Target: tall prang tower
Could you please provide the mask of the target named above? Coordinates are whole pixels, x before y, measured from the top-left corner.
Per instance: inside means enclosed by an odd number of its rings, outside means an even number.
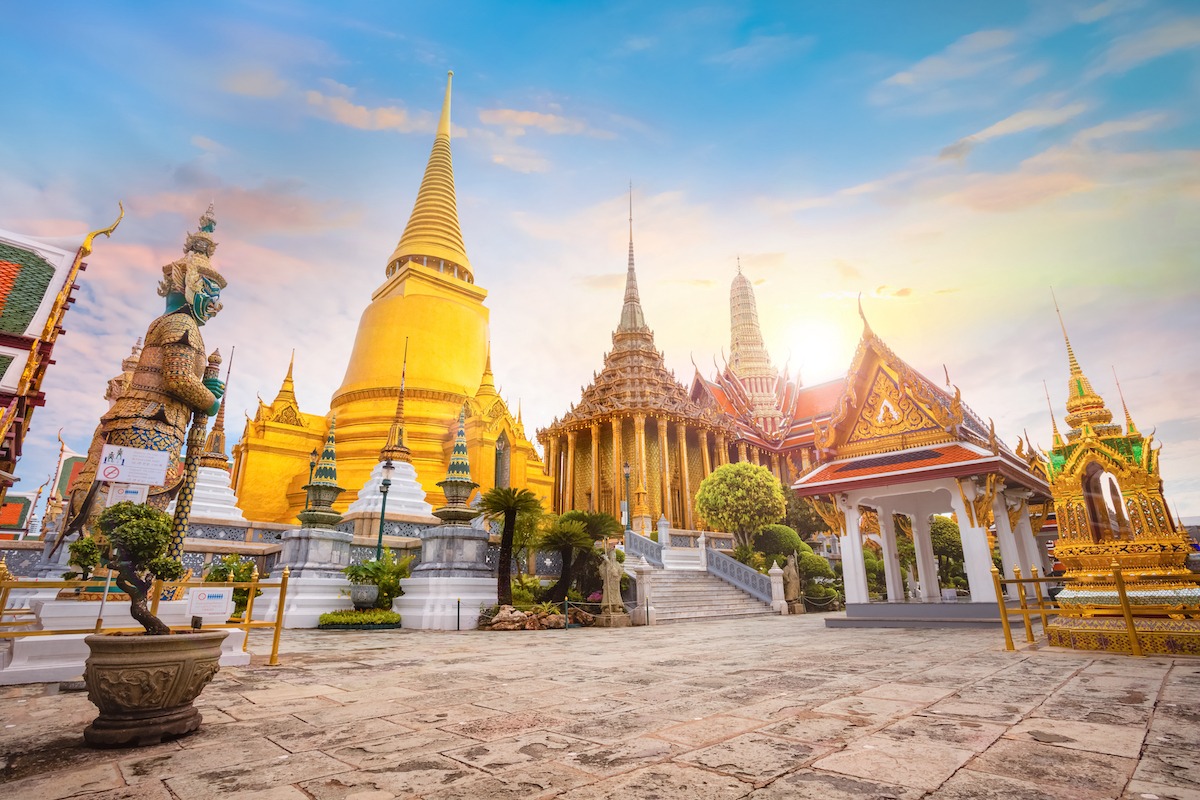
[[[289,523],[304,506],[311,449],[319,449],[332,414],[336,414],[339,477],[347,490],[335,507],[343,511],[368,480],[390,438],[404,368],[402,353],[408,340],[403,435],[429,504],[442,507],[446,499],[430,477],[445,474],[454,444],[460,410],[466,405],[465,433],[471,471],[484,491],[498,485],[526,488],[547,499],[551,492],[541,459],[495,387],[491,369],[487,291],[475,283],[475,270],[467,254],[458,217],[451,148],[451,72],[433,144],[410,216],[397,245],[383,266],[383,279],[362,314],[342,383],[332,396],[330,413],[322,417],[301,412],[295,401],[291,368],[279,397],[270,405],[262,403],[234,451],[234,473],[240,504],[249,519]]]

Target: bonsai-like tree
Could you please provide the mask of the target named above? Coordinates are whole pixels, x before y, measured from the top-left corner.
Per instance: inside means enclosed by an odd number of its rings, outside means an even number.
[[[541,503],[533,492],[527,489],[520,489],[495,487],[482,495],[480,505],[481,512],[489,518],[502,518],[501,538],[497,569],[497,598],[500,605],[512,605],[511,568],[514,533],[518,514],[529,513],[541,509]]]
[[[746,462],[721,465],[700,483],[696,497],[696,511],[711,528],[734,533],[736,544],[751,547],[754,534],[767,525],[780,521],[785,512],[785,501],[782,486],[769,469]]]
[[[964,557],[959,527],[953,520],[945,516],[933,515],[930,519],[931,545],[938,562],[941,584],[946,587],[955,585],[954,578],[964,576],[961,565]]]
[[[113,582],[131,599],[130,615],[151,635],[169,635],[171,629],[149,610],[148,597],[156,579],[167,581],[177,580],[183,576],[184,569],[181,563],[166,556],[170,542],[172,521],[171,516],[154,508],[126,501],[106,508],[97,519],[96,527],[104,539],[94,548],[73,546],[69,563],[80,568],[85,575],[97,566],[106,567],[114,572]]]

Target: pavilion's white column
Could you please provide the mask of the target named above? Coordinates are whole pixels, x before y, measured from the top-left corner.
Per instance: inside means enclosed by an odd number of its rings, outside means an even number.
[[[940,596],[939,575],[935,555],[932,549],[930,516],[919,509],[912,517],[912,527],[918,574],[918,579],[920,586],[919,597],[923,600],[937,600]]]
[[[957,516],[964,556],[964,566],[969,586],[971,602],[997,602],[994,585],[990,570],[993,566],[985,528],[973,523],[961,495],[956,490],[951,497],[951,504]]]
[[[1026,560],[1021,557],[1020,549],[1010,525],[1004,496],[1002,491],[998,491],[993,499],[992,507],[997,541],[1000,551],[1004,578],[1014,578],[1014,568],[1020,568],[1023,577],[1030,577],[1029,566]],[[1013,584],[1005,587],[1005,594],[1010,597],[1016,597],[1016,588]]]
[[[877,511],[880,527],[880,535],[885,571],[885,579],[888,601],[899,602],[905,599],[904,586],[898,556],[894,521],[892,509],[881,506]]]
[[[860,515],[856,505],[847,504],[843,508],[846,520],[846,532],[841,541],[843,572],[843,579],[846,603],[869,603],[869,596],[863,552],[863,542],[859,522]]]
[[[1038,541],[1033,533],[1028,510],[1028,504],[1026,501],[1022,506],[1014,533],[1019,547],[1023,547],[1030,565],[1037,566],[1042,576],[1047,574],[1053,568],[1045,547]]]

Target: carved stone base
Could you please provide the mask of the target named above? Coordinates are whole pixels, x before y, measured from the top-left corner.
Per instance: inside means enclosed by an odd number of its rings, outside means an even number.
[[[1050,645],[1075,649],[1123,653],[1131,652],[1128,631],[1123,617],[1087,617],[1081,618],[1057,616],[1050,619],[1046,631]],[[1200,620],[1135,617],[1134,624],[1141,647],[1145,654],[1184,655],[1200,656]]]
[[[805,609],[804,602],[801,600],[791,600],[787,602],[787,612],[789,615],[800,614],[805,614]]]
[[[84,740],[91,746],[144,746],[189,733],[199,727],[202,718],[192,703],[218,670],[222,643],[229,634],[225,630],[158,636],[90,635],[85,640],[91,653],[85,665],[84,677],[90,700],[100,709],[100,714],[84,731]]]
[[[594,623],[596,627],[610,627],[615,628],[632,627],[632,622],[629,613],[615,613],[607,612],[596,615]]]

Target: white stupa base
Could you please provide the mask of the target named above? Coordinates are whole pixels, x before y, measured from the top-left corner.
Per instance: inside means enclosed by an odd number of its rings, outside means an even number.
[[[317,628],[321,614],[332,611],[353,609],[353,604],[349,596],[350,581],[338,578],[301,577],[289,579],[288,588],[283,611],[285,628]],[[279,589],[263,589],[263,595],[256,599],[254,609],[254,619],[259,620],[275,620],[278,607]]]
[[[12,638],[0,644],[0,685],[10,685],[53,682],[80,679],[90,652],[84,639],[94,629],[101,605],[100,601],[60,600],[36,600],[30,604],[41,630],[74,630],[83,632]],[[221,666],[247,666],[250,662],[250,654],[242,651],[246,631],[239,629],[228,629],[229,635],[222,644]],[[121,627],[140,628],[139,624],[129,615],[129,601],[109,601],[104,604],[103,623],[105,628]],[[157,617],[170,626],[186,626],[190,624],[187,600],[160,602]],[[233,604],[230,600],[224,619],[233,612]]]
[[[425,499],[426,495],[417,478],[416,470],[410,462],[396,461],[387,497],[387,516],[390,520],[394,516],[411,516],[425,518],[432,518],[432,507]],[[381,490],[383,463],[379,462],[373,468],[367,481],[359,492],[356,499],[347,509],[347,514],[358,512],[373,514],[377,518],[383,506],[383,496]]]
[[[206,521],[249,524],[237,505],[237,498],[231,486],[231,477],[228,471],[211,467],[200,467],[197,474],[197,482],[190,512],[190,518],[204,518]],[[174,514],[176,501],[172,500],[166,510],[168,514]]]
[[[404,594],[393,601],[393,610],[401,614],[402,628],[428,630],[472,630],[476,628],[481,608],[493,606],[497,601],[497,586],[495,578],[473,577],[427,577],[420,575],[400,581]]]

